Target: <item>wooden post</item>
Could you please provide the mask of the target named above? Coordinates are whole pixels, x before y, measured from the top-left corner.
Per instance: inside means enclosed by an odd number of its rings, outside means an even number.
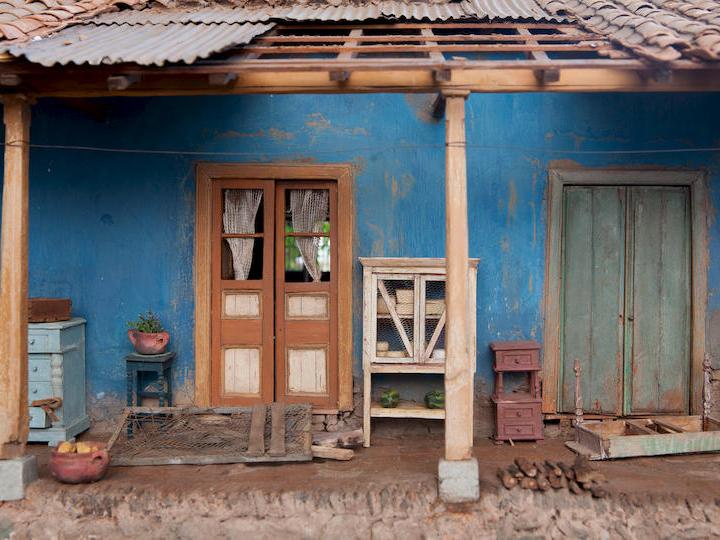
[[[28,317],[28,191],[30,106],[24,96],[10,96],[4,99],[5,151],[0,248],[0,459],[12,459],[23,455],[29,431],[28,404],[28,362],[27,358],[28,338],[27,329]]]
[[[445,94],[446,100],[446,256],[447,260],[446,305],[447,316],[446,327],[446,359],[444,384],[446,401],[445,436],[445,459],[453,461],[470,459],[473,441],[473,359],[469,358],[467,325],[468,267],[468,234],[465,111],[466,92]]]

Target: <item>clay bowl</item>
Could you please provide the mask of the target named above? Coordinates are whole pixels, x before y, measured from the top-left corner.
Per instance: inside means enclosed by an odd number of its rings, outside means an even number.
[[[103,478],[107,471],[110,460],[105,443],[97,442],[83,441],[93,446],[97,446],[99,450],[87,453],[59,453],[56,449],[52,451],[49,465],[52,476],[60,482],[74,484],[95,482]]]

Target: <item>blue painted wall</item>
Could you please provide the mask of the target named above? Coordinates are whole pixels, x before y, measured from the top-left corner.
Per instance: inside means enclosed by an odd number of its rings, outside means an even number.
[[[432,96],[362,95],[354,96],[262,96],[94,100],[41,100],[33,110],[32,141],[38,145],[70,145],[163,151],[190,151],[198,154],[131,153],[33,148],[31,152],[31,295],[72,297],[76,313],[87,318],[88,391],[96,417],[124,398],[125,321],[149,307],[158,312],[171,331],[179,359],[174,379],[183,399],[191,400],[193,375],[193,314],[192,269],[194,221],[194,162],[199,161],[273,161],[350,162],[355,165],[355,256],[443,256],[444,247],[444,125],[428,116]],[[473,95],[467,104],[470,225],[470,255],[481,258],[478,288],[478,380],[480,390],[487,394],[492,374],[487,343],[493,339],[543,338],[541,311],[544,273],[546,171],[552,160],[572,159],[585,166],[650,165],[705,168],[711,172],[713,207],[720,206],[720,152],[624,154],[611,151],[720,146],[720,99],[714,94],[578,95]],[[710,236],[709,314],[720,314],[720,267],[720,230],[713,217]],[[360,373],[360,273],[356,267],[355,372]],[[711,332],[711,346],[720,354],[720,337]]]

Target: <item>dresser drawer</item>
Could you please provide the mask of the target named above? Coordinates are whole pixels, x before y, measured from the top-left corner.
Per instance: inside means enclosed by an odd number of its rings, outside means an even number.
[[[55,352],[51,349],[58,349],[59,345],[55,346],[53,337],[49,333],[41,332],[34,332],[30,331],[28,335],[28,353],[38,353]]]
[[[526,422],[522,423],[511,423],[513,424],[506,423],[499,428],[499,439],[511,439],[515,440],[530,439],[534,440],[538,439],[542,439],[542,435],[538,433],[538,428],[534,422]]]
[[[51,355],[32,355],[29,357],[28,376],[29,381],[47,382],[51,381]]]
[[[543,439],[543,426],[540,402],[506,402],[501,401],[496,403],[497,411],[497,439],[502,440],[512,439],[515,440],[536,440]]]
[[[53,397],[52,392],[52,387],[50,382],[29,382],[28,401],[29,404],[36,400],[45,399]]]
[[[34,428],[39,429],[47,428],[51,426],[51,421],[47,414],[42,408],[38,407],[29,407],[30,428]]]

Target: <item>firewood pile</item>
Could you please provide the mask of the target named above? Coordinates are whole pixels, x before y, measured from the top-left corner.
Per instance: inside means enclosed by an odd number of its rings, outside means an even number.
[[[510,490],[518,486],[523,489],[545,492],[551,490],[568,490],[576,496],[588,491],[594,498],[604,498],[607,494],[605,487],[606,480],[603,474],[591,466],[587,458],[583,456],[577,456],[573,464],[569,465],[565,463],[548,460],[541,462],[534,462],[522,457],[516,458],[513,464],[506,468],[498,468],[498,477],[505,488]]]

